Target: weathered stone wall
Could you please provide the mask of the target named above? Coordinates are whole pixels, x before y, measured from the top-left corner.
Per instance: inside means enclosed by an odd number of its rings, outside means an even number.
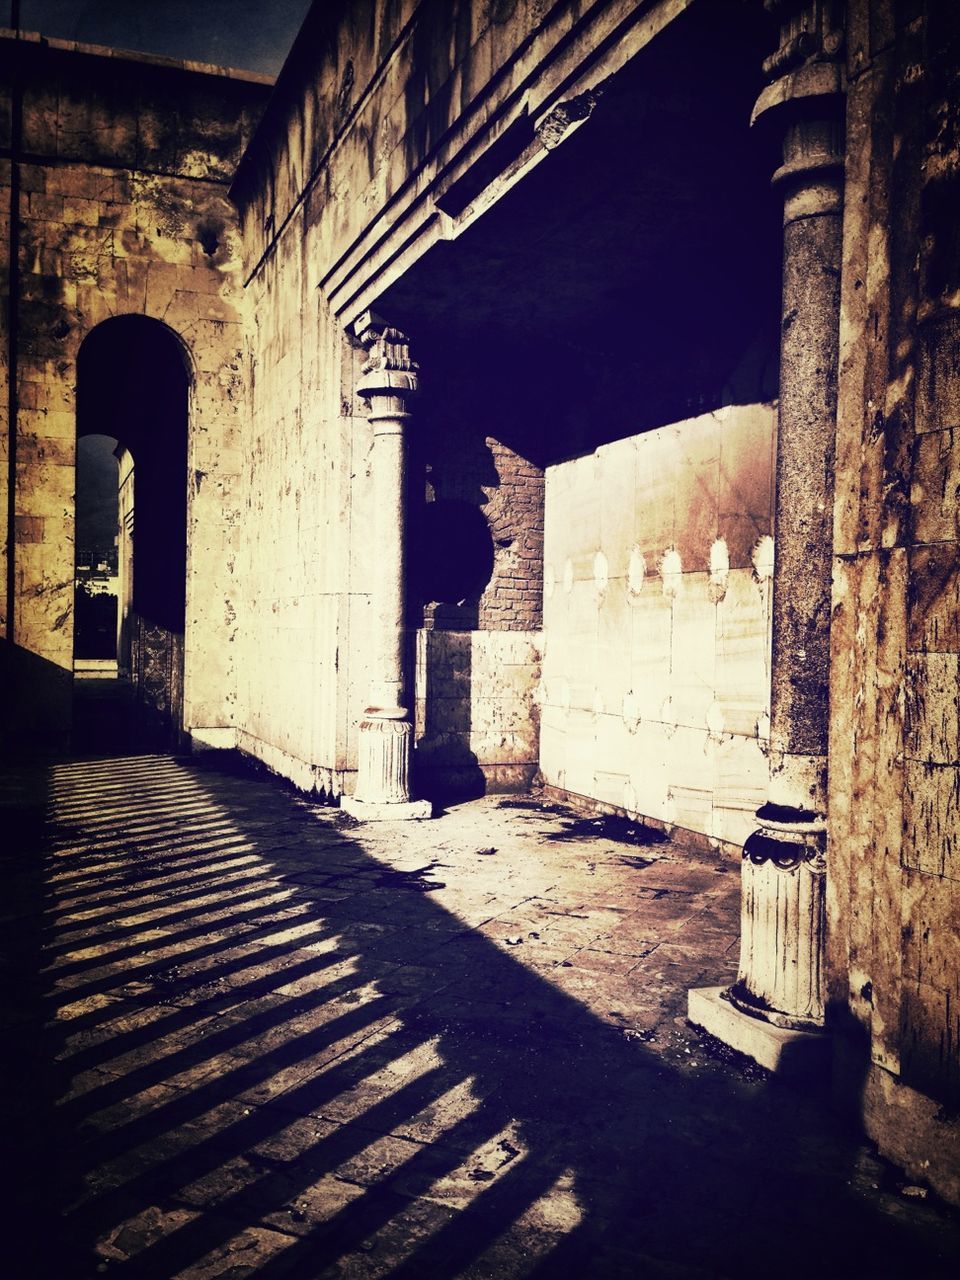
[[[371,633],[369,596],[356,585],[358,566],[369,576],[373,554],[369,484],[372,434],[356,390],[363,356],[329,320],[324,303],[311,286],[317,241],[299,211],[273,254],[249,285],[252,345],[251,410],[243,442],[247,465],[243,518],[244,544],[241,563],[242,625],[238,639],[240,658],[240,746],[304,788],[340,794],[346,768],[355,759],[356,723],[366,690],[361,682],[368,665]]]
[[[752,829],[755,811],[764,800],[767,775],[764,741],[769,726],[769,671],[775,411],[769,404],[735,407],[619,441],[547,470],[541,768],[548,785],[740,846]]]
[[[369,595],[376,549],[371,542],[370,430],[355,391],[361,362],[346,333],[365,303],[373,303],[409,262],[402,244],[416,242],[414,257],[435,241],[440,222],[417,195],[431,187],[440,200],[517,117],[530,125],[531,91],[546,116],[570,70],[592,62],[591,27],[572,50],[564,41],[579,18],[576,4],[501,6],[469,2],[389,5],[359,1],[313,7],[282,75],[277,92],[231,190],[241,210],[252,330],[252,412],[243,450],[250,463],[244,506],[245,536],[255,551],[244,552],[239,744],[300,784],[339,794],[356,765],[356,726],[364,706],[371,636]],[[488,519],[496,546],[494,575],[478,606],[480,627],[504,631],[533,630],[539,625],[542,478],[534,463],[489,431],[498,476],[485,478]],[[626,24],[615,55],[623,62],[668,18],[667,9],[640,31],[634,4],[603,6],[593,16],[598,41],[619,23]],[[543,143],[527,138],[543,156],[565,130],[556,124]],[[432,369],[425,358],[421,377],[428,386]],[[418,426],[415,415],[408,432],[415,443]],[[422,358],[412,331],[413,357]]]
[[[952,1199],[960,1201],[960,922],[960,830],[958,490],[960,435],[960,257],[956,214],[960,197],[960,14],[950,5],[923,5],[907,20],[896,5],[850,4],[847,173],[836,487],[831,697],[828,961],[833,1018],[845,1044],[848,1088],[864,1090],[867,1127],[885,1152]]]
[[[117,315],[145,315],[166,324],[181,340],[192,379],[189,436],[188,564],[184,725],[230,731],[234,693],[232,638],[240,450],[239,427],[245,398],[238,237],[226,186],[265,100],[267,84],[218,71],[29,38],[1,40],[4,140],[14,161],[3,161],[3,214],[15,210],[18,254],[7,275],[16,296],[12,332],[4,332],[4,353],[15,357],[15,395],[4,400],[16,413],[15,596],[6,613],[7,656],[16,685],[28,669],[49,675],[34,686],[17,728],[42,740],[69,723],[69,678],[73,655],[73,514],[76,426],[76,359],[82,341],[98,323]],[[47,716],[42,713],[45,687],[53,699]]]
[[[383,271],[393,273],[449,232],[426,194],[460,214],[481,211],[477,197],[490,178],[511,165],[528,146],[541,157],[583,116],[556,105],[610,75],[687,6],[690,0],[613,0],[582,13],[578,0],[526,0],[505,4],[482,0],[399,0],[336,0],[313,6],[288,59],[258,138],[244,159],[236,188],[245,210],[244,235],[251,269],[269,253],[300,203],[306,204],[306,225],[321,224],[324,247],[317,281],[336,312],[354,315],[383,292]],[[490,146],[502,140],[505,144],[495,158]],[[595,54],[608,45],[602,67]],[[416,245],[400,264],[394,259]]]

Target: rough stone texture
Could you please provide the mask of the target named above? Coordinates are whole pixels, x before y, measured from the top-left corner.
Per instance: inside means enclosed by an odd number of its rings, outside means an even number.
[[[957,488],[955,471],[957,280],[953,194],[957,183],[958,14],[946,6],[922,6],[915,22],[900,21],[898,12],[860,2],[850,6],[847,183],[835,522],[830,765],[829,976],[836,1026],[847,1033],[846,1062],[854,1082],[864,1078],[867,1129],[888,1152],[953,1199],[960,1191],[956,1109],[960,1087],[957,813]]]
[[[245,395],[238,234],[225,186],[263,104],[267,85],[214,70],[188,69],[175,63],[5,37],[0,44],[6,84],[4,110],[9,111],[10,93],[22,94],[22,137],[13,137],[18,185],[7,180],[0,197],[7,214],[16,199],[18,239],[16,330],[2,345],[17,350],[16,515],[21,536],[14,551],[15,602],[7,617],[7,659],[16,686],[30,685],[30,707],[15,707],[11,728],[40,744],[50,741],[52,725],[69,725],[69,683],[59,677],[72,669],[76,359],[82,341],[100,322],[117,315],[140,314],[163,322],[182,340],[193,384],[189,431],[188,572],[184,726],[223,726],[232,723],[235,681],[232,650],[241,418]],[[217,242],[211,254],[204,247],[208,230]]]
[[[15,851],[5,845],[3,1033],[2,1125],[15,1177],[6,1196],[18,1230],[6,1242],[8,1269],[16,1276],[131,1274],[165,1280],[433,1276],[519,1280],[534,1268],[555,1276],[767,1277],[776,1250],[778,1275],[806,1277],[829,1263],[840,1274],[955,1276],[959,1227],[932,1205],[900,1193],[904,1183],[817,1107],[811,1094],[712,1053],[684,1023],[686,987],[732,976],[738,903],[736,865],[652,837],[641,827],[584,820],[531,799],[463,805],[430,823],[354,827],[248,771],[154,755],[7,773],[0,786],[4,830],[17,832]]]
[[[773,567],[772,504],[775,411],[768,404],[734,408],[601,447],[595,454],[547,468],[545,598],[541,767],[545,781],[554,786],[720,840],[742,844],[765,797],[767,766],[764,751],[769,712],[770,575]]]
[[[771,708],[771,742],[777,749],[803,756],[826,756],[829,710],[829,636],[837,346],[841,220],[839,210],[830,214],[800,218],[785,225],[781,375],[777,464],[778,501],[775,524],[778,562],[773,604],[773,650]]]
[[[451,414],[451,403],[441,392],[435,389],[427,402],[417,461],[426,468],[427,500],[475,504],[485,519],[493,547],[493,572],[480,595],[467,600],[468,607],[476,609],[476,626],[487,631],[537,631],[542,626],[544,483],[543,468],[503,442],[475,429],[475,412],[463,407]]]

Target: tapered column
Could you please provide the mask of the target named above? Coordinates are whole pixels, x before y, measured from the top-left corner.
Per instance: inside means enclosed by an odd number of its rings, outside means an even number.
[[[369,351],[358,390],[368,406],[368,417],[373,429],[371,469],[374,508],[372,677],[368,700],[359,726],[357,783],[354,796],[342,798],[341,808],[363,820],[426,818],[432,814],[429,802],[411,800],[410,773],[413,727],[404,694],[404,671],[406,428],[410,416],[408,405],[418,386],[418,366],[410,357],[408,338],[399,331],[387,326],[368,313],[357,324],[357,335]]]
[[[754,123],[777,130],[783,146],[783,163],[772,177],[784,201],[783,273],[771,675],[770,771],[767,801],[757,813],[757,828],[745,844],[742,867],[741,955],[737,982],[725,996],[734,1008],[781,1029],[818,1030],[824,1019],[823,951],[825,911],[827,764],[833,496],[843,203],[843,36],[839,4],[826,0],[765,0],[781,22],[781,46],[764,66],[772,80],[755,104]],[[731,1009],[714,1033],[755,1056],[750,1029],[738,1028]],[[706,1017],[695,1017],[691,992],[691,1018],[708,1026]]]

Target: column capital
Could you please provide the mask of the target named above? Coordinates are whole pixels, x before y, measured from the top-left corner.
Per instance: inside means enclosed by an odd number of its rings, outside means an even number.
[[[827,100],[842,98],[846,88],[844,67],[845,33],[841,0],[764,0],[765,8],[778,19],[780,26],[780,42],[777,50],[763,61],[763,71],[769,82],[758,98],[751,117],[751,124],[774,112],[781,114],[786,107],[792,118],[812,114],[821,116],[831,109]]]
[[[763,69],[770,82],[761,93],[753,109],[751,125],[761,122],[780,131],[783,144],[783,163],[773,175],[773,182],[783,188],[786,221],[822,213],[838,213],[842,205],[844,155],[843,124],[846,81],[844,61],[845,35],[841,0],[765,0],[765,5],[780,21],[780,41],[778,49],[764,61]]]
[[[419,364],[410,356],[410,340],[402,331],[392,326],[372,312],[365,312],[354,324],[353,331],[368,353],[357,389],[360,396],[369,401],[378,396],[386,396],[401,401],[417,392],[419,384]]]

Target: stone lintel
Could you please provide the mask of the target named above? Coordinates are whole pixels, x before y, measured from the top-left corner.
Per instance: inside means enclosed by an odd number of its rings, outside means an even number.
[[[343,796],[340,801],[341,810],[359,821],[401,821],[430,819],[432,815],[432,805],[430,801],[420,800],[401,802],[374,802],[359,800],[352,796]]]
[[[771,1071],[785,1078],[811,1077],[821,1080],[826,1078],[830,1065],[831,1039],[822,1032],[795,1030],[779,1027],[741,1012],[725,996],[725,988],[717,986],[688,990],[688,1019],[692,1024]]]

